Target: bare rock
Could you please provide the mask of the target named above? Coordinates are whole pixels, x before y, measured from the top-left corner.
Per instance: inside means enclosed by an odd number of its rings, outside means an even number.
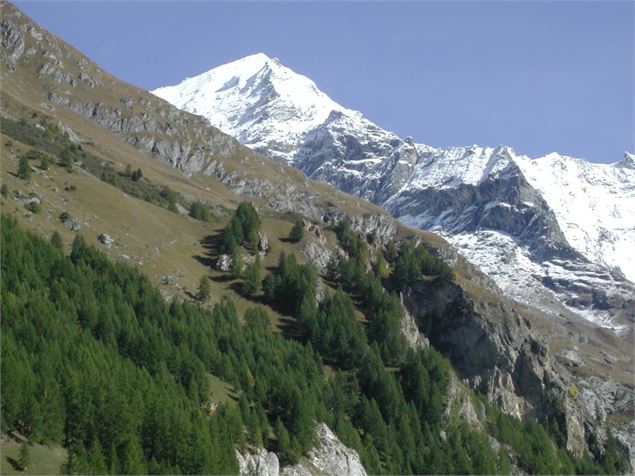
[[[312,465],[324,474],[333,475],[366,476],[366,472],[361,463],[358,453],[342,444],[336,436],[335,436],[325,423],[319,423],[316,430],[319,441],[318,446],[309,452],[308,458]]]
[[[81,228],[81,224],[80,221],[74,218],[71,218],[63,222],[64,225],[68,230],[76,232],[77,231]]]
[[[114,242],[113,238],[108,235],[108,234],[103,233],[98,236],[98,241],[102,244],[108,248],[110,248]]]
[[[258,250],[265,253],[270,250],[269,249],[269,244],[267,235],[264,233],[259,232],[258,235],[259,238],[258,243]]]
[[[264,449],[260,449],[258,450],[244,455],[237,451],[236,452],[236,456],[239,466],[239,475],[244,476],[279,476],[279,460],[275,453],[268,452]]]
[[[230,270],[232,265],[232,257],[226,254],[220,254],[216,262],[215,268],[218,272],[219,271],[225,272]]]

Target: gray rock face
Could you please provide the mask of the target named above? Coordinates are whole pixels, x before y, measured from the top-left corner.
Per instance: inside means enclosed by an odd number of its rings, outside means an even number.
[[[242,454],[238,451],[236,451],[236,456],[239,466],[239,474],[242,476],[279,476],[279,460],[275,453],[269,452],[263,449],[261,449],[252,453]]]
[[[103,233],[98,236],[98,241],[102,244],[108,248],[110,248],[114,242],[114,241],[110,235]]]
[[[314,449],[310,450],[307,456],[309,461],[321,474],[332,475],[366,476],[366,472],[363,467],[357,452],[343,445],[339,440],[324,423],[319,423],[316,430],[319,443]]]
[[[259,232],[258,235],[258,250],[264,253],[265,253],[270,250],[269,249],[269,243],[267,235],[263,233]]]
[[[221,254],[218,258],[215,265],[215,270],[225,272],[230,270],[232,265],[232,257],[226,254]]]
[[[256,475],[261,476],[309,476],[314,475],[337,476],[366,476],[366,472],[361,464],[360,458],[356,451],[344,446],[324,423],[319,423],[316,427],[316,436],[318,440],[316,447],[310,450],[306,457],[307,463],[299,464],[280,468],[279,460],[275,454],[262,449],[257,450],[244,455],[237,451],[236,454],[239,465],[239,475],[244,476]]]
[[[466,297],[460,287],[452,283],[433,283],[419,282],[403,295],[404,303],[421,328],[428,329],[427,336],[432,344],[450,358],[460,378],[465,379],[471,387],[488,395],[489,399],[507,413],[522,418],[526,416],[541,418],[552,416],[563,421],[566,428],[567,448],[576,454],[583,454],[587,447],[587,442],[591,435],[601,434],[596,419],[583,406],[571,401],[566,392],[571,384],[566,374],[551,357],[542,341],[531,329],[526,321],[512,308],[503,302],[495,303],[475,302]],[[469,418],[471,411],[465,406],[464,412]]]

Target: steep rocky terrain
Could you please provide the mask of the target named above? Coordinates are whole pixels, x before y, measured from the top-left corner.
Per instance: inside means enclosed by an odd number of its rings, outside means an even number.
[[[481,267],[509,296],[557,315],[574,315],[627,335],[635,318],[634,286],[624,278],[635,279],[633,219],[635,212],[635,170],[631,154],[613,165],[601,165],[555,154],[533,160],[503,146],[495,148],[470,147],[434,148],[414,142],[411,138],[402,139],[368,121],[361,113],[342,107],[323,94],[310,79],[297,74],[261,53],[218,67],[179,84],[152,91],[183,110],[199,114],[252,149],[277,160],[292,164],[310,176],[383,206],[405,224],[441,233],[474,263]]]
[[[615,386],[632,385],[629,369],[632,362],[623,342],[585,323],[561,321],[563,342],[549,341],[554,354],[550,353],[541,334],[552,332],[550,316],[507,299],[497,286],[438,236],[405,228],[379,208],[310,179],[298,171],[258,155],[198,117],[181,111],[160,99],[113,78],[72,48],[38,27],[10,4],[2,3],[2,116],[15,120],[44,116],[110,167],[123,171],[127,165],[143,168],[144,176],[159,185],[168,185],[189,200],[201,200],[218,208],[217,223],[211,229],[186,217],[134,199],[80,168],[69,174],[55,170],[35,175],[31,184],[25,185],[13,175],[19,155],[27,149],[27,144],[7,145],[3,135],[2,178],[14,192],[10,198],[3,198],[3,211],[13,212],[26,226],[48,234],[59,228],[67,243],[77,230],[63,228],[55,218],[62,211],[70,210],[96,244],[98,234],[107,233],[114,238],[114,245],[106,251],[115,259],[130,260],[150,275],[168,296],[188,296],[200,276],[209,272],[202,240],[210,231],[218,232],[226,220],[225,211],[244,198],[253,199],[267,218],[265,226],[272,242],[278,237],[269,265],[274,261],[273,254],[286,250],[283,239],[291,226],[287,212],[300,213],[318,229],[347,216],[356,231],[370,233],[385,242],[397,237],[412,237],[451,263],[458,276],[441,304],[435,301],[444,294],[416,288],[403,298],[406,307],[424,333],[451,358],[460,377],[484,392],[505,410],[518,416],[559,414],[566,420],[568,448],[577,453],[584,452],[590,437],[604,438],[604,431],[585,406],[587,401],[599,404],[609,414],[627,413],[631,408],[608,403],[620,391],[599,391],[603,381],[595,383],[588,375],[604,376],[607,363],[594,360],[601,351],[607,354]],[[588,341],[577,350],[588,362],[573,376],[552,356],[571,343],[569,336],[575,333]],[[333,237],[323,232],[304,255],[313,260],[325,249],[338,250]],[[590,394],[583,401],[566,397],[569,387],[585,377]],[[47,211],[40,214],[24,213],[24,204],[30,194],[37,194]],[[434,310],[454,317],[438,328],[430,319]],[[483,347],[483,360],[465,358],[476,341]],[[343,118],[329,112],[330,125],[344,127]],[[409,324],[410,342],[426,342]],[[537,252],[550,253],[550,244],[538,243]],[[219,285],[214,290],[217,300],[228,290]],[[315,461],[329,460],[317,450],[313,455]],[[544,222],[548,225],[554,218],[545,212]],[[385,148],[371,140],[367,146]],[[372,132],[383,137],[381,129]],[[230,294],[241,305],[240,297]],[[411,143],[410,149],[422,148]]]

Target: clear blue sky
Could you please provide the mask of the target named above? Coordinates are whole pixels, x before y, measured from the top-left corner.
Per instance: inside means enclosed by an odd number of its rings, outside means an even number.
[[[510,144],[518,152],[536,156],[555,151],[601,163],[621,160],[624,150],[634,151],[634,2],[559,2],[419,2],[399,3],[179,2],[17,2],[18,6],[40,24],[67,41],[119,78],[146,89],[172,84],[226,62],[261,51],[314,80],[318,87],[344,106],[357,109],[384,128],[434,146]]]

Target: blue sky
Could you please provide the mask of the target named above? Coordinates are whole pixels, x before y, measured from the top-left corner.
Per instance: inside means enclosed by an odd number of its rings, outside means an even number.
[[[318,87],[344,106],[359,110],[380,126],[433,146],[506,144],[532,157],[555,151],[601,163],[621,160],[624,150],[634,151],[634,119],[634,28],[635,6],[634,2],[511,2],[345,2],[254,2],[17,2],[18,6],[41,25],[66,40],[117,77],[146,89],[172,84],[226,62],[261,51],[314,80]]]

